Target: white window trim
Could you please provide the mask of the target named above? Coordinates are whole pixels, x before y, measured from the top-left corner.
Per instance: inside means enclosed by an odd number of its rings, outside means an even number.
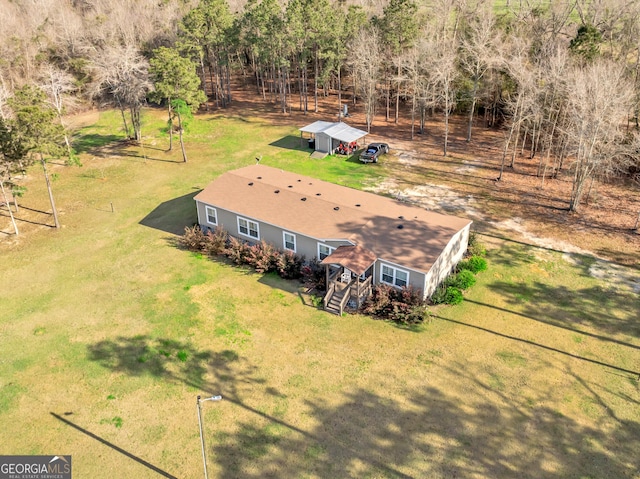
[[[288,231],[283,231],[283,249],[287,251],[291,251],[295,253],[297,252],[297,239],[295,234]],[[287,248],[287,242],[286,235],[289,235],[293,237],[293,249],[291,249]]]
[[[205,219],[206,223],[212,225],[216,226],[218,225],[217,218],[217,212],[216,208],[210,207],[212,206],[205,205]],[[215,217],[216,221],[212,223],[212,222],[209,221],[209,210],[213,210],[213,216]]]
[[[249,238],[253,240],[260,240],[260,236],[259,223],[253,220],[246,218],[238,216],[237,218],[237,222],[238,234],[245,237]],[[242,220],[247,222],[247,227],[248,233],[246,234],[241,231],[240,224],[241,219]],[[252,236],[248,234],[251,230],[249,223],[255,224],[255,229],[257,233],[257,236]]]
[[[319,261],[322,261],[323,258],[321,258],[320,251],[321,246],[328,248],[329,252],[329,253],[327,256],[331,255],[335,250],[337,248],[333,247],[332,247],[323,243],[318,242],[317,253],[317,257]]]
[[[406,270],[402,269],[386,264],[382,263],[380,269],[380,282],[397,288],[403,287],[395,284],[397,277],[397,272],[401,272],[407,274],[406,282],[405,286],[409,286],[410,272]],[[393,279],[391,283],[386,281],[383,279],[384,275],[383,270],[385,266],[393,271]]]

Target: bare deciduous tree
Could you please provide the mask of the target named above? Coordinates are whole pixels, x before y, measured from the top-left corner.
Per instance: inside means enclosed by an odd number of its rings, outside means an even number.
[[[468,18],[464,35],[461,40],[460,57],[460,64],[463,72],[467,74],[472,83],[470,94],[469,118],[467,132],[467,142],[471,141],[473,121],[477,103],[480,84],[489,70],[500,64],[499,37],[495,27],[495,19],[492,2],[482,2],[478,7],[474,15]]]
[[[365,110],[365,118],[367,126],[367,131],[369,132],[375,116],[378,97],[378,82],[380,77],[381,53],[379,34],[374,28],[370,27],[359,30],[351,43],[349,67],[356,78],[357,93],[361,98],[363,102]]]
[[[515,83],[515,91],[507,100],[506,108],[510,116],[510,124],[508,133],[506,134],[498,180],[502,180],[507,154],[513,142],[513,154],[511,164],[513,166],[521,127],[531,112],[532,105],[535,103],[536,85],[534,65],[530,62],[529,53],[531,44],[530,39],[514,36],[510,41],[503,60],[503,66]]]
[[[456,62],[456,53],[455,48],[450,42],[442,41],[437,41],[432,44],[433,54],[431,61],[431,76],[435,94],[434,97],[435,105],[443,111],[444,120],[443,155],[447,157],[449,137],[449,122],[450,116],[455,106],[455,84],[458,73]]]
[[[94,76],[91,92],[94,97],[101,97],[111,102],[120,109],[125,132],[128,137],[132,137],[137,141],[141,141],[142,137],[141,130],[140,111],[146,100],[147,93],[153,88],[149,78],[149,63],[133,46],[116,46],[106,48],[95,55],[92,69]],[[133,129],[133,136],[130,132],[125,113],[128,108]]]
[[[571,92],[568,98],[569,122],[567,127],[569,140],[574,159],[573,166],[573,183],[569,207],[569,211],[577,211],[583,197],[585,185],[595,175],[610,172],[620,158],[625,134],[623,127],[633,94],[632,86],[625,76],[624,69],[618,65],[608,61],[599,61],[585,67],[574,67],[569,76],[569,85]]]
[[[59,122],[64,127],[64,138],[69,160],[72,160],[72,151],[68,133],[64,120],[64,113],[77,104],[77,100],[71,94],[77,90],[75,79],[71,74],[51,64],[47,64],[41,69],[39,86],[47,95],[51,104],[54,108],[57,114]]]

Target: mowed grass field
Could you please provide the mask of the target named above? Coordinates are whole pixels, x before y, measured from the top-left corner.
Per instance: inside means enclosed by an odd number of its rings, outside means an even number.
[[[418,327],[406,328],[360,316],[337,317],[316,309],[299,284],[265,276],[177,249],[176,236],[196,220],[193,196],[221,172],[253,163],[259,155],[262,163],[355,187],[373,186],[391,171],[339,158],[311,160],[293,125],[274,126],[255,118],[214,115],[197,117],[187,136],[189,163],[182,163],[177,140],[172,153],[165,152],[164,111],[148,110],[144,116],[145,148],[121,144],[118,114],[103,111],[97,123],[81,130],[76,140],[84,165],[80,168],[52,167],[59,176],[53,185],[63,227],[60,231],[23,222],[20,240],[3,233],[0,252],[0,454],[72,454],[74,478],[203,477],[195,397],[222,394],[223,401],[202,404],[210,478],[640,478],[640,302],[633,290],[597,279],[589,273],[594,259],[487,237],[489,268],[459,306],[433,308],[431,320]],[[29,193],[22,201],[33,222],[51,222],[47,197],[39,170],[29,171]]]

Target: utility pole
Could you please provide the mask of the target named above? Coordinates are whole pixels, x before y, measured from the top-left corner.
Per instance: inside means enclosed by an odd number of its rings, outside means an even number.
[[[201,443],[203,463],[204,469],[204,475],[205,479],[208,479],[207,463],[206,459],[205,444],[203,430],[202,412],[201,407],[201,403],[205,401],[220,401],[223,397],[219,395],[203,399],[202,400],[200,395],[197,396],[197,409],[199,425]]]

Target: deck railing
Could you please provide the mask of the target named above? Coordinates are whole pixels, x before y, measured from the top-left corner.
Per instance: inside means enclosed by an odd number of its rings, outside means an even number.
[[[325,310],[335,291],[336,285],[337,284],[333,281],[332,280],[323,300]]]
[[[344,307],[350,298],[351,296],[351,290],[353,285],[358,281],[358,277],[354,277],[348,284],[345,289],[345,293],[341,301],[340,302],[340,306],[339,313],[340,311],[340,316],[342,316],[344,309]]]

